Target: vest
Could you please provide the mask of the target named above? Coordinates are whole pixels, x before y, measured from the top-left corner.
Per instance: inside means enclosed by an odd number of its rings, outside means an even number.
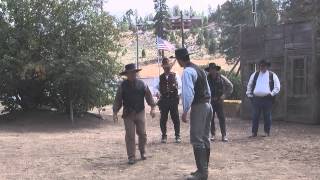
[[[140,80],[137,80],[133,83],[132,83],[127,80],[124,80],[122,84],[122,93],[123,103],[124,109],[129,112],[135,111],[137,113],[141,112],[145,107],[144,103],[145,93],[145,87],[146,89],[144,82]]]
[[[210,102],[211,95],[210,94],[210,90],[207,85],[207,77],[204,71],[194,64],[192,63],[186,66],[189,67],[194,68],[197,73],[197,79],[194,85],[194,90],[195,94],[194,95],[194,99],[192,103],[193,104],[197,104],[201,103]]]
[[[164,73],[160,75],[160,81],[159,88],[161,96],[167,98],[177,97],[178,95],[178,83],[176,79],[176,74],[172,72],[168,74],[168,79],[166,78],[166,74]]]
[[[272,92],[274,88],[274,85],[273,72],[269,71],[269,81],[270,91]],[[252,95],[255,89],[258,77],[260,72],[258,71],[257,71],[254,76],[254,77],[251,89],[252,89],[252,93],[251,91]]]
[[[223,94],[223,87],[224,83],[222,78],[221,75],[218,75],[216,79],[214,80],[210,74],[208,76],[208,81],[210,88],[211,92],[211,96],[214,97],[221,97]]]

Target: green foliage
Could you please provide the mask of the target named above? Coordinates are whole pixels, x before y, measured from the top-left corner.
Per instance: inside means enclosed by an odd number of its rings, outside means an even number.
[[[281,7],[283,10],[281,14],[281,21],[284,22],[290,22],[306,20],[316,20],[320,25],[320,13],[319,15],[320,9],[320,5],[319,0],[303,0],[305,1],[297,0],[282,0]]]
[[[257,3],[257,16],[258,20],[257,25],[260,26],[272,25],[277,23],[278,21],[278,8],[277,10],[278,4],[272,0],[258,0]]]
[[[146,53],[145,49],[142,49],[142,58],[146,58]]]
[[[218,13],[221,13],[215,15],[215,18],[219,20],[219,26],[221,29],[221,35],[219,47],[219,52],[226,55],[226,60],[232,61],[239,57],[238,45],[239,39],[239,29],[240,24],[253,25],[253,20],[251,11],[252,6],[250,0],[232,0],[228,1],[222,5]]]
[[[174,5],[176,6],[173,6],[172,11],[172,16],[180,16],[181,14],[180,13],[181,11],[178,5]]]
[[[168,33],[169,32],[165,30],[168,30],[170,26],[169,17],[169,9],[166,3],[166,0],[154,0],[154,8],[156,12],[156,14],[154,18],[155,26],[155,34],[162,38],[167,38]]]
[[[198,46],[202,46],[204,43],[204,37],[202,32],[198,34],[197,38],[196,43]]]
[[[232,72],[231,75],[229,71],[225,71],[221,70],[221,74],[225,75],[232,83],[233,85],[233,91],[231,95],[226,99],[233,100],[240,100],[241,98],[242,90],[242,86],[241,77],[239,74],[237,77],[236,73]]]
[[[67,112],[69,109],[69,102],[73,102],[75,112],[86,111],[96,106],[103,106],[112,102],[114,94],[115,78],[114,74],[119,73],[119,65],[115,60],[119,52],[119,44],[115,43],[119,40],[118,32],[114,24],[114,19],[106,13],[100,12],[100,8],[95,6],[95,0],[69,1],[52,1],[42,0],[32,1],[10,0],[2,0],[0,3],[0,10],[1,14],[0,23],[0,98],[8,110],[14,110],[20,107],[25,110],[35,108],[40,105],[47,105],[60,111]]]
[[[216,53],[216,41],[213,39],[212,38],[209,42],[208,50],[209,54],[213,55],[214,54]]]

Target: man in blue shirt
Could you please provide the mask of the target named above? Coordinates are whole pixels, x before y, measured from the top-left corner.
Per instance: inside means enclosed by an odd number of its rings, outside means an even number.
[[[211,95],[210,90],[205,72],[197,66],[190,61],[189,53],[186,48],[180,48],[175,51],[175,55],[178,62],[181,67],[184,67],[182,78],[182,96],[183,108],[182,121],[187,123],[187,113],[191,108],[190,117],[190,140],[193,147],[194,154],[197,167],[197,171],[190,174],[192,175],[186,179],[191,180],[207,180],[208,176],[208,166],[210,154],[210,142],[209,138],[210,130],[210,123],[213,113],[213,111],[210,103]]]

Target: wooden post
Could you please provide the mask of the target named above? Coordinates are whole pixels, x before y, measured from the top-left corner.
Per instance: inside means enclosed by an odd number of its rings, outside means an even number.
[[[239,63],[240,61],[240,59],[237,60],[237,61],[230,71],[229,70],[228,77],[229,77]]]
[[[70,119],[72,123],[73,125],[74,123],[74,119],[73,106],[73,101],[71,100],[70,99],[69,104],[70,118]]]

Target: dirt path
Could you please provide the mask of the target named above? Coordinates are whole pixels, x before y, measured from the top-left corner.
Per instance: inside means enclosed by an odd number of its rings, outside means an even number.
[[[35,114],[22,114],[23,120],[1,118],[0,125],[0,179],[38,179],[42,180],[47,179],[93,179],[122,180],[182,180],[189,172],[194,170],[195,166],[192,149],[189,143],[187,124],[182,124],[182,144],[173,144],[173,138],[169,138],[169,144],[159,144],[160,132],[158,125],[158,117],[152,121],[148,115],[148,124],[147,133],[149,142],[147,148],[150,158],[133,166],[128,166],[125,151],[123,122],[115,124],[110,120],[111,110],[102,113],[107,120],[101,121],[86,115],[73,126],[64,117],[45,113]],[[255,139],[248,139],[250,126],[249,122],[236,119],[227,119],[230,143],[212,142],[212,156],[210,160],[210,180],[216,179],[221,180],[233,179],[238,180],[266,180],[274,179],[302,180],[306,179],[316,180],[320,179],[320,127],[282,122],[274,122],[272,137],[266,138],[259,137]],[[168,125],[169,137],[174,135],[171,121]]]

